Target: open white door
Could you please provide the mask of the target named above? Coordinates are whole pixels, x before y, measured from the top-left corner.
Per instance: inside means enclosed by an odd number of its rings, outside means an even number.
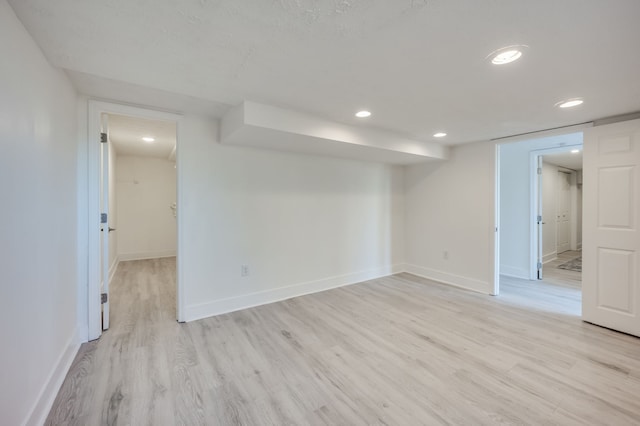
[[[583,208],[583,320],[640,337],[640,282],[638,277],[640,238],[638,228],[640,221],[640,119],[586,129],[584,133]]]
[[[109,326],[109,233],[113,230],[109,225],[110,220],[108,212],[109,212],[109,143],[108,120],[108,115],[104,113],[101,116],[101,139],[100,162],[101,166],[100,183],[101,238],[100,251],[101,285],[102,321],[102,330],[107,330]]]
[[[543,160],[543,156],[538,154],[537,159],[536,182],[537,187],[536,198],[537,196],[536,208],[537,212],[536,216],[537,232],[537,253],[536,255],[537,259],[536,263],[537,279],[542,280],[543,278],[543,224],[544,226],[543,217],[543,184],[542,180]]]

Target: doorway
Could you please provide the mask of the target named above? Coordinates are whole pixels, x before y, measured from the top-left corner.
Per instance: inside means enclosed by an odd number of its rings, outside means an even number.
[[[496,248],[496,268],[499,272],[496,282],[496,294],[500,294],[500,286],[508,281],[528,296],[520,298],[525,303],[537,294],[546,291],[550,288],[548,282],[538,279],[538,270],[543,274],[545,265],[548,273],[554,261],[559,260],[557,237],[559,229],[566,243],[564,231],[565,227],[572,227],[573,231],[568,232],[570,241],[573,237],[577,245],[579,235],[577,231],[581,227],[578,216],[580,203],[575,194],[571,200],[562,201],[562,207],[567,207],[558,220],[558,193],[556,189],[546,195],[555,198],[553,203],[546,203],[547,208],[552,207],[553,213],[542,213],[542,190],[542,173],[555,170],[553,174],[545,173],[545,177],[551,176],[555,188],[564,176],[574,186],[578,184],[579,175],[577,167],[570,167],[562,163],[553,164],[555,155],[571,155],[578,159],[581,154],[571,153],[572,150],[581,149],[584,126],[575,128],[565,129],[565,133],[552,133],[547,136],[531,137],[503,142],[497,145]],[[580,294],[577,288],[577,294],[571,297],[573,307],[567,307],[567,312],[579,314]],[[553,249],[544,249],[545,239],[542,233],[554,235],[554,238],[546,238],[547,243],[553,245]],[[570,254],[565,249],[561,243],[560,252]],[[558,173],[567,172],[567,177]]]
[[[119,261],[145,257],[158,257],[176,255],[176,319],[182,321],[182,289],[180,275],[180,216],[177,209],[180,204],[180,168],[179,145],[181,115],[98,101],[89,101],[87,161],[88,167],[88,210],[87,215],[88,231],[87,296],[88,340],[99,338],[103,330],[103,312],[109,313],[108,283]],[[144,186],[158,188],[160,182],[167,183],[160,176],[159,168],[171,169],[173,185],[163,194],[172,193],[170,201],[164,200],[159,192],[140,198]],[[105,159],[101,133],[104,117],[111,120],[107,136],[113,146],[107,152],[114,156],[114,161],[105,166],[100,161]],[[160,220],[170,230],[160,235],[150,235],[149,230],[161,227]],[[102,278],[103,264],[107,264],[110,273],[108,278]],[[149,209],[162,213],[161,218],[149,216]],[[106,240],[102,236],[107,228],[115,229]],[[105,194],[109,202],[105,204],[100,197]],[[126,140],[138,143],[128,146]],[[126,205],[129,211],[118,211]],[[110,184],[106,188],[100,184],[106,182]],[[124,203],[125,198],[135,203]],[[144,141],[143,136],[154,141]],[[104,173],[111,170],[111,177]],[[140,222],[140,217],[144,217],[144,223]],[[111,208],[103,209],[111,203]],[[169,139],[166,134],[173,134]],[[157,203],[162,200],[162,207]]]
[[[532,178],[535,182],[534,189],[532,219],[536,226],[532,231],[531,239],[536,244],[532,251],[535,255],[531,269],[536,269],[535,279],[553,281],[558,284],[581,287],[582,210],[582,144],[572,146],[532,151],[533,162],[538,166],[532,171]]]
[[[177,207],[176,196],[176,165],[175,161],[176,141],[176,127],[175,122],[144,119],[108,113],[109,133],[110,140],[113,149],[110,158],[113,173],[110,177],[110,209],[115,220],[114,224],[116,244],[110,246],[112,250],[111,259],[112,264],[123,261],[170,257],[175,257],[177,249],[176,228]]]

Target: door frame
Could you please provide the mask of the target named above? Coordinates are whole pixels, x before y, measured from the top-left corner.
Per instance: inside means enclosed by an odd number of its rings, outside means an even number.
[[[541,212],[541,200],[542,192],[540,186],[541,179],[538,179],[538,166],[539,158],[550,154],[568,152],[577,148],[582,149],[583,144],[573,144],[571,145],[564,145],[560,147],[547,148],[538,150],[532,150],[530,154],[530,232],[530,271],[529,276],[530,280],[538,280],[538,270],[537,266],[539,253],[542,249],[542,241],[539,240],[537,217],[540,210]],[[540,262],[543,262],[541,257]]]
[[[503,218],[501,216],[501,203],[500,170],[502,158],[502,147],[511,143],[539,140],[544,144],[543,139],[547,138],[575,133],[582,133],[588,128],[593,127],[593,121],[580,124],[572,125],[551,129],[492,139],[496,146],[495,155],[494,186],[493,190],[494,200],[494,207],[493,222],[490,227],[490,233],[493,233],[493,250],[490,249],[491,257],[489,266],[490,270],[490,281],[493,285],[491,295],[499,295],[500,287],[501,258],[500,254],[501,222]],[[549,148],[559,147],[557,145]]]
[[[87,234],[87,322],[88,340],[98,339],[102,333],[101,318],[100,287],[100,147],[100,121],[102,113],[122,115],[146,119],[176,122],[176,200],[178,206],[183,205],[181,198],[181,163],[179,150],[182,128],[182,115],[139,107],[97,100],[88,99],[86,150],[87,154]],[[176,220],[177,241],[176,276],[176,319],[180,322],[184,322],[184,294],[180,253],[182,252],[181,223],[182,215],[178,214]]]

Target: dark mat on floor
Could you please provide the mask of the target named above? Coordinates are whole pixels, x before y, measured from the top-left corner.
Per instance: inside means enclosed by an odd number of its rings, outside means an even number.
[[[571,270],[571,271],[582,272],[582,257],[579,257],[564,263],[557,266],[558,269]]]

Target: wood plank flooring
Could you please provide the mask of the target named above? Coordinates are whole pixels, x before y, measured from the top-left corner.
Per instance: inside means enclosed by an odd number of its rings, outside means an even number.
[[[559,269],[557,266],[569,261],[582,255],[582,251],[566,251],[558,255],[557,258],[543,265],[543,276],[545,281],[558,285],[565,286],[569,286],[577,288],[581,288],[582,275],[581,272]]]
[[[402,274],[185,324],[176,324],[174,292],[175,264],[173,259],[122,262],[112,286],[112,328],[99,340],[83,345],[50,412],[47,424],[110,425],[280,425],[559,424],[640,424],[640,339],[580,322],[579,289],[542,282],[504,280],[499,297],[485,296]]]

